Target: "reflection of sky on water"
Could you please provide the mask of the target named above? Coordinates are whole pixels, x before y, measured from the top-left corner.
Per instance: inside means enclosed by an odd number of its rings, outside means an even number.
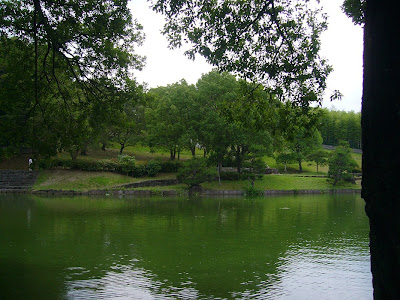
[[[285,291],[285,295],[274,299],[372,299],[372,277],[369,268],[370,262],[368,249],[362,248],[358,246],[352,246],[349,240],[344,241],[341,240],[333,242],[337,247],[318,247],[312,248],[296,246],[289,250],[286,257],[282,258],[283,264],[278,268],[280,274],[282,274],[280,282],[276,284],[277,288]]]
[[[250,288],[242,292],[232,292],[231,297],[235,299],[354,299],[372,299],[372,279],[369,270],[370,265],[368,248],[365,247],[368,241],[361,245],[354,240],[348,239],[332,240],[330,246],[314,246],[308,242],[300,243],[291,247],[280,260],[277,269],[277,274],[253,274],[255,279],[241,284]],[[67,297],[71,299],[212,299],[203,295],[196,289],[196,285],[187,273],[180,273],[181,281],[180,286],[172,285],[166,280],[159,280],[156,275],[140,267],[135,266],[137,260],[133,259],[126,265],[114,265],[103,277],[83,280],[78,279],[91,271],[78,267],[66,269]]]
[[[280,257],[280,265],[278,268],[277,280],[273,282],[273,286],[267,282],[261,282],[259,285],[259,290],[250,290],[240,294],[236,294],[234,298],[269,299],[342,299],[372,299],[372,277],[369,271],[370,261],[368,248],[364,247],[369,244],[366,240],[364,245],[354,245],[355,241],[348,239],[333,241],[332,247],[314,247],[310,244],[300,245],[293,245],[287,252],[285,257]]]
[[[67,298],[72,299],[164,299],[195,299],[199,298],[199,294],[186,274],[181,274],[182,281],[179,287],[169,285],[167,280],[159,281],[157,276],[142,268],[135,267],[134,262],[129,265],[114,265],[111,271],[108,271],[104,277],[82,280],[70,280],[75,277],[91,271],[80,268],[70,268],[66,271],[70,272],[67,281]]]
[[[41,299],[43,289],[55,299],[282,299],[372,299],[372,288],[369,261],[368,238],[368,225],[364,210],[364,203],[359,197],[322,195],[318,197],[286,197],[251,199],[217,199],[188,201],[180,199],[144,200],[130,200],[74,198],[54,198],[22,201],[17,199],[0,200],[0,244],[9,245],[0,249],[0,274],[9,281],[3,281],[0,297],[20,293],[22,299]]]

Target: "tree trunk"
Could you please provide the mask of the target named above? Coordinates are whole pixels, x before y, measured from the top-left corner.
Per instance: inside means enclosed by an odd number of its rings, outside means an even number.
[[[175,160],[176,154],[176,149],[171,148],[170,151],[170,159],[171,161]]]
[[[76,161],[79,153],[79,149],[75,149],[77,150],[71,150],[70,153],[71,159],[74,161]]]
[[[125,144],[124,143],[120,143],[121,147],[120,148],[120,154],[121,156],[124,148],[125,148]]]
[[[218,176],[219,184],[221,184],[221,180],[220,175],[222,168],[222,162],[220,161],[218,161],[218,169],[217,167],[218,171]]]
[[[400,128],[400,100],[398,88],[400,64],[399,50],[397,46],[397,39],[399,31],[397,11],[394,7],[395,1],[385,0],[367,0],[364,34],[364,73],[362,111],[362,147],[363,153],[362,162],[363,166],[362,195],[366,203],[366,210],[370,223],[370,240],[371,268],[373,277],[374,299],[400,299],[400,191],[396,176],[400,169],[400,140],[398,132]]]
[[[318,162],[316,162],[317,172],[318,173],[319,172],[318,169]]]
[[[300,160],[298,162],[300,174],[302,171],[302,161]]]
[[[193,147],[192,146],[190,150],[191,150],[192,157],[196,157],[195,156],[196,147],[194,146]]]
[[[237,146],[236,153],[237,170],[237,171],[240,175],[241,171],[241,157],[240,146]]]
[[[102,151],[106,151],[106,145],[107,144],[103,143],[101,149]]]

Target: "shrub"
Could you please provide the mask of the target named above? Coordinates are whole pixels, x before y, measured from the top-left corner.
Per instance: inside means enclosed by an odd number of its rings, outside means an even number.
[[[118,157],[118,161],[119,165],[118,168],[120,172],[128,174],[131,173],[133,173],[135,166],[135,159],[133,156],[125,155],[119,155]]]
[[[172,161],[168,160],[170,161],[159,161],[160,165],[160,172],[170,173],[174,173],[179,171],[178,170],[182,167],[182,162],[180,161]]]
[[[146,170],[147,174],[151,177],[153,177],[161,170],[161,166],[159,161],[154,160],[150,160],[147,164],[146,166]]]
[[[146,167],[143,165],[137,165],[133,167],[132,170],[129,174],[129,176],[136,177],[141,177],[146,175]]]
[[[243,168],[244,167],[250,168],[254,173],[264,173],[266,168],[267,168],[267,164],[265,162],[260,159],[255,159],[254,161],[246,162],[243,164]]]
[[[263,191],[261,190],[256,189],[254,186],[251,186],[244,188],[245,195],[248,196],[258,196],[263,195]]]
[[[336,147],[334,152],[329,161],[329,166],[328,177],[332,179],[334,187],[340,180],[350,181],[355,183],[355,182],[351,173],[357,166],[356,161],[352,158],[351,154],[351,150],[349,146],[348,142],[341,142],[339,146]]]
[[[179,170],[177,175],[177,179],[181,182],[187,184],[190,188],[196,186],[200,185],[201,183],[215,179],[216,171],[211,168],[207,166],[207,161],[202,158],[192,158],[191,160],[185,161],[183,165]]]
[[[105,159],[103,160],[99,160],[98,162],[98,166],[101,171],[103,171],[116,172],[118,169],[118,162],[113,161],[109,159]]]

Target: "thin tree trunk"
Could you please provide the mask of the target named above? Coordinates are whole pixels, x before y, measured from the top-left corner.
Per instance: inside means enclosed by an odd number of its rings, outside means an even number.
[[[125,147],[125,144],[124,143],[120,143],[121,147],[120,148],[120,155],[122,155],[122,153]]]
[[[192,157],[195,157],[196,147],[194,146],[195,147],[191,147],[190,151],[191,150]]]
[[[173,160],[171,161],[175,160],[176,156],[176,148],[171,148],[170,151],[170,160]],[[178,150],[178,154],[179,156],[179,152]]]
[[[218,161],[218,168],[217,166],[218,173],[218,177],[219,185],[221,185],[221,180],[220,175],[222,167],[222,162],[220,161]]]
[[[362,196],[366,203],[366,212],[369,218],[370,226],[370,240],[371,268],[373,277],[374,299],[400,299],[400,193],[397,176],[400,169],[400,139],[398,133],[400,126],[400,95],[398,89],[400,62],[397,44],[397,37],[399,32],[397,11],[394,7],[395,1],[385,0],[367,0],[366,7],[364,35],[364,72],[362,114],[362,148],[363,152],[362,161],[363,168],[362,189]]]
[[[240,175],[241,171],[241,157],[240,146],[237,146],[236,155],[237,169],[237,171]]]
[[[70,153],[71,159],[74,161],[76,161],[79,153],[79,149],[75,149],[77,150],[71,150]]]

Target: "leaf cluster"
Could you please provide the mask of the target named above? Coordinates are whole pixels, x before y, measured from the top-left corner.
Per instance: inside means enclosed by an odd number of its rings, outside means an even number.
[[[351,154],[351,150],[349,146],[348,142],[342,141],[340,145],[336,147],[334,152],[330,158],[328,163],[329,165],[328,177],[333,180],[333,185],[335,185],[341,180],[351,180],[353,177],[352,173],[355,168],[357,168],[357,162],[352,158]]]
[[[284,0],[220,1],[192,0],[188,1],[172,0],[157,0],[152,8],[166,17],[166,22],[163,32],[167,37],[172,48],[180,47],[184,43],[190,44],[190,49],[185,52],[187,56],[194,59],[197,54],[202,55],[211,64],[216,66],[223,71],[231,72],[254,82],[261,82],[276,94],[291,99],[295,102],[305,105],[313,101],[320,101],[322,93],[326,86],[326,78],[333,68],[319,55],[320,45],[320,34],[327,28],[326,17],[319,8],[312,8],[308,0],[289,1]]]

